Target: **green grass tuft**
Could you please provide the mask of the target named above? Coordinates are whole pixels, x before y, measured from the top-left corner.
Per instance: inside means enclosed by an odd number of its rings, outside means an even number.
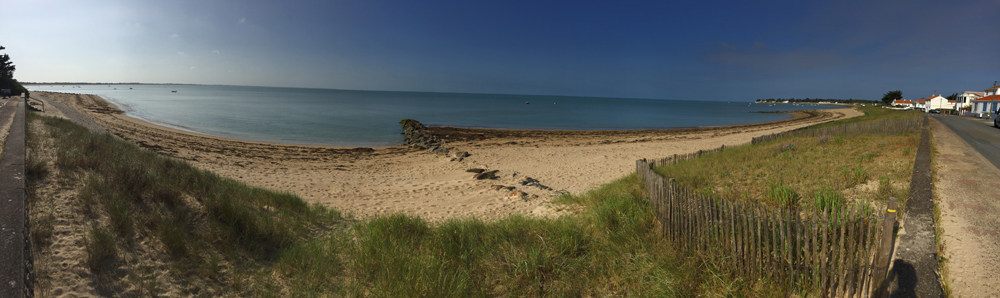
[[[92,271],[100,273],[107,270],[111,270],[115,264],[114,263],[117,259],[117,242],[114,235],[105,228],[96,225],[90,227],[85,242],[87,257],[86,263]]]

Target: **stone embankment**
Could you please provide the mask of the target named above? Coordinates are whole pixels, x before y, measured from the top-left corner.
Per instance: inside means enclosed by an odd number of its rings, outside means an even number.
[[[443,157],[450,156],[457,162],[470,155],[466,152],[462,151],[449,152],[454,148],[446,146],[445,142],[427,131],[425,126],[416,120],[410,119],[404,119],[399,122],[403,126],[404,143],[408,146],[414,148],[427,150],[438,155]]]
[[[412,119],[404,119],[399,122],[403,126],[404,144],[410,147],[425,150],[438,155],[440,157],[450,157],[452,161],[456,161],[460,162],[465,158],[470,156],[469,152],[456,150],[452,147],[447,147],[445,141],[430,132],[423,124],[416,120]],[[502,191],[506,193],[505,198],[517,200],[528,201],[539,197],[538,195],[526,193],[515,186],[493,185],[490,188],[496,191]],[[564,190],[555,190],[542,184],[538,180],[530,177],[526,177],[519,182],[522,188],[535,187],[542,191],[549,192],[553,195],[558,195],[569,194]],[[487,179],[491,180],[498,179],[498,174],[499,170],[490,170],[478,168],[473,168],[466,171],[473,174],[472,179],[481,180]]]

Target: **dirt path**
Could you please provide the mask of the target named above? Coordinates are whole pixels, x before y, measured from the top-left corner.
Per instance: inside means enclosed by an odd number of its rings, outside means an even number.
[[[947,260],[944,269],[953,297],[1000,297],[1000,214],[1000,171],[979,153],[940,122],[932,119],[933,141],[936,147],[934,191],[941,214],[940,226],[943,230],[941,236],[944,247],[943,255]]]

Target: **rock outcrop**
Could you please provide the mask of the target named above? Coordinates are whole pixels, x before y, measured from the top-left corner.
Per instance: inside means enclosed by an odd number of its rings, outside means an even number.
[[[496,173],[500,171],[498,170],[490,170],[492,171],[487,171],[479,173],[474,175],[473,178],[477,180],[490,179],[497,179]]]
[[[404,119],[399,122],[403,128],[404,142],[406,145],[414,148],[423,149],[436,153],[446,155],[449,153],[450,148],[445,146],[445,142],[426,131],[426,127],[416,120],[410,119]]]

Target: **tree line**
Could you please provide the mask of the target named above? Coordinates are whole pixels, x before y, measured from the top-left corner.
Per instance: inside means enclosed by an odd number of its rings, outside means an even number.
[[[22,93],[28,95],[28,90],[19,83],[13,76],[16,67],[10,59],[9,54],[2,54],[0,57],[0,89],[10,89],[12,94],[18,94]],[[1,45],[0,45],[0,51],[7,49]]]

